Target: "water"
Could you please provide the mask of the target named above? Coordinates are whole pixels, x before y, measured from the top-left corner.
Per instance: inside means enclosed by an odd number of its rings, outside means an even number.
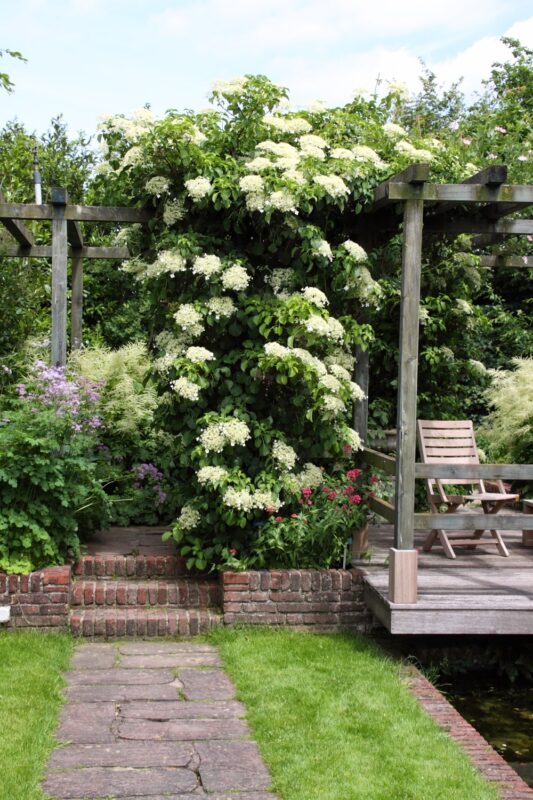
[[[506,686],[490,683],[482,673],[471,674],[465,677],[455,678],[452,686],[439,684],[446,693],[449,700],[467,721],[471,723],[520,775],[533,788],[533,686]]]

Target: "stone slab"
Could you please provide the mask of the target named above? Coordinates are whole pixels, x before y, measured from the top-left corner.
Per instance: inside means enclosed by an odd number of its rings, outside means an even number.
[[[177,680],[171,683],[157,684],[152,685],[146,684],[116,685],[98,685],[72,686],[65,689],[64,693],[70,703],[75,704],[82,702],[98,703],[104,701],[121,702],[133,700],[146,701],[171,701],[177,699],[181,685]]]
[[[119,739],[169,741],[180,741],[220,739],[233,739],[245,736],[249,734],[248,726],[244,720],[236,719],[225,719],[221,720],[213,719],[205,720],[189,719],[166,722],[159,722],[135,720],[120,721],[118,727]]]
[[[179,671],[179,677],[183,685],[183,691],[186,699],[191,700],[228,700],[235,698],[235,689],[232,683],[222,670],[216,670],[206,669],[204,670],[184,669]]]
[[[80,744],[84,743],[115,742],[115,736],[112,731],[112,726],[115,721],[116,716],[114,703],[102,702],[95,705],[94,703],[67,705],[62,709],[59,726],[56,733],[56,738],[60,741],[66,741]]]
[[[216,791],[229,791],[234,792],[247,791],[268,790],[271,783],[270,776],[265,766],[249,768],[233,765],[201,766],[199,770],[203,787],[208,793]]]
[[[64,772],[50,772],[43,784],[44,791],[58,800],[72,800],[80,798],[121,798],[125,797],[146,798],[148,792],[161,794],[193,792],[199,783],[197,777],[192,770],[177,768],[157,768],[141,769],[113,768],[87,768]]]
[[[201,765],[212,766],[226,766],[230,764],[235,764],[241,767],[249,769],[259,769],[263,767],[263,762],[256,741],[200,741],[195,743],[195,748],[201,760]]]
[[[121,718],[152,720],[191,719],[195,718],[204,719],[241,718],[245,716],[245,707],[237,701],[222,701],[209,703],[200,701],[192,702],[185,701],[171,702],[139,702],[133,701],[121,704],[119,712]]]
[[[52,753],[49,763],[49,768],[53,770],[89,767],[186,767],[196,755],[193,745],[188,743],[158,742],[151,742],[148,748],[144,742],[128,742],[122,741],[111,744],[75,744],[59,748]]]
[[[198,797],[208,798],[208,800],[280,800],[277,796],[268,792],[251,792],[225,794],[212,794],[206,795],[203,791],[199,789],[192,795],[188,794],[170,795],[144,795],[142,800],[198,800]],[[120,800],[139,800],[138,796],[134,796],[120,798]]]
[[[114,684],[128,685],[137,684],[151,684],[149,685],[169,683],[174,680],[174,676],[169,670],[143,669],[118,669],[85,670],[76,672],[70,671],[64,674],[65,680],[69,686],[95,685],[101,684],[105,685]]]
[[[211,645],[205,644],[197,644],[181,642],[169,642],[161,641],[159,642],[135,642],[120,644],[119,649],[120,653],[124,655],[152,655],[161,653],[165,654],[174,653],[217,653],[217,648]]]
[[[101,669],[110,669],[114,666],[117,653],[113,646],[105,645],[81,645],[76,648],[70,663],[70,670]]]
[[[151,669],[214,666],[219,666],[221,662],[219,657],[216,653],[204,652],[197,653],[187,652],[180,653],[160,653],[140,655],[121,655],[120,666],[123,669]]]

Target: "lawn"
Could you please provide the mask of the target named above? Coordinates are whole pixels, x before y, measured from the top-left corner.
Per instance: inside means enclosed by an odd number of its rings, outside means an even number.
[[[383,654],[374,644],[363,638],[349,635],[316,635],[288,630],[252,629],[222,629],[211,636],[220,647],[225,666],[237,686],[239,698],[247,705],[249,722],[273,777],[273,787],[283,800],[450,800],[496,800],[496,790],[481,778],[458,747],[422,710],[406,688],[398,664]]]
[[[58,713],[62,702],[61,689],[62,684],[61,673],[67,669],[72,650],[72,641],[69,636],[58,634],[42,634],[38,632],[20,632],[12,633],[0,632],[0,800],[42,800],[44,796],[39,787],[45,763],[53,744],[53,734],[57,724]]]

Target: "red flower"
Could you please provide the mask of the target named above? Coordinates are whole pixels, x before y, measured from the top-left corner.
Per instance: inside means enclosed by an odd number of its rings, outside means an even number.
[[[346,511],[347,509],[348,511],[349,506],[345,503],[342,505],[342,509]]]
[[[283,517],[281,516],[277,516],[276,518],[275,516],[275,521],[278,522],[282,521],[283,519]]]
[[[361,470],[359,469],[353,469],[346,472],[346,477],[350,480],[354,480],[358,478],[361,474]]]
[[[309,506],[313,506],[313,502],[309,500],[307,502],[308,507]]]
[[[351,494],[354,490],[354,487],[350,485],[344,488],[346,489],[343,490],[343,494],[347,496]]]
[[[337,496],[337,492],[335,491],[331,491],[328,495],[328,499],[330,500],[334,500]]]
[[[299,499],[298,503],[301,505],[304,505],[304,501],[303,499]]]
[[[302,490],[302,495],[305,497],[309,497],[312,493],[312,489],[309,487],[304,487]]]
[[[351,445],[349,444],[345,444],[344,446],[343,444],[342,450],[345,455],[349,455],[351,454],[353,449]]]
[[[349,496],[349,502],[352,504],[359,504],[361,501],[361,496],[357,494],[356,494]]]
[[[265,510],[268,514],[272,514],[274,512],[274,508],[270,506],[269,506],[265,508]]]
[[[298,518],[299,515],[295,513],[293,513],[292,515],[291,513],[291,518]]]
[[[230,548],[228,552],[229,552],[230,555],[235,556],[237,555],[237,549],[233,548]]]
[[[324,493],[328,493],[330,491],[328,487],[324,486],[323,488],[322,486],[322,490]]]
[[[370,479],[370,483],[374,484],[379,482],[379,480],[378,476],[373,475]]]

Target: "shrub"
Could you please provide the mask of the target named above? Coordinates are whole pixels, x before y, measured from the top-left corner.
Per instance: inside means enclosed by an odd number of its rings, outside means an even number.
[[[512,360],[515,368],[511,370],[491,370],[491,384],[485,393],[492,410],[486,418],[480,432],[495,458],[506,462],[517,463],[531,463],[533,451],[533,358],[517,358]]]

